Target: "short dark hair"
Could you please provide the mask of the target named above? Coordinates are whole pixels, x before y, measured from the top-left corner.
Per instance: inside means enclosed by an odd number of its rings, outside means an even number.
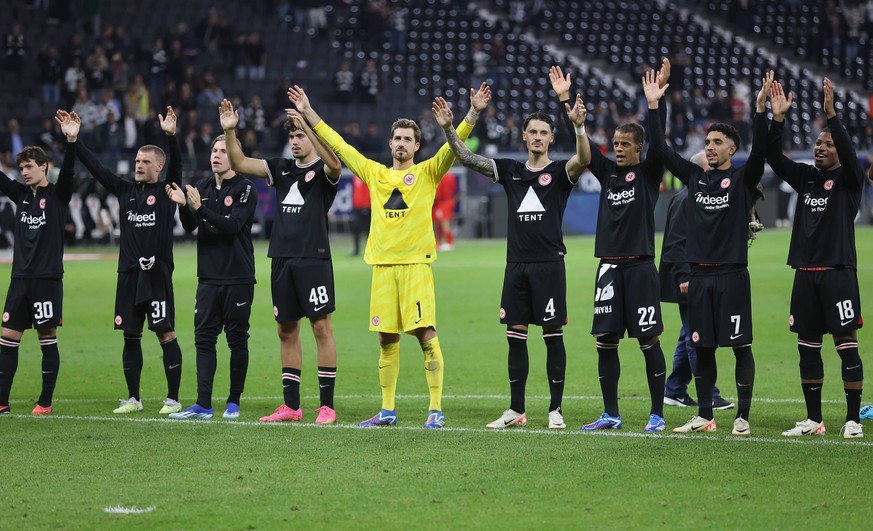
[[[742,142],[741,141],[738,131],[731,125],[726,123],[713,123],[706,129],[706,137],[711,132],[719,132],[723,134],[732,141],[733,141],[738,150]]]
[[[552,117],[548,114],[542,111],[537,110],[531,113],[525,117],[522,130],[526,131],[528,124],[533,120],[537,120],[542,121],[548,124],[551,130],[554,131],[554,123]]]
[[[639,124],[634,122],[635,123],[628,123],[620,125],[615,129],[615,133],[628,133],[632,134],[634,142],[639,144],[643,144],[645,140],[645,135],[643,127]]]
[[[391,131],[391,138],[393,138],[394,132],[399,128],[409,128],[413,130],[414,134],[415,142],[420,144],[421,138],[421,131],[418,125],[414,120],[403,118],[397,120],[392,124]]]
[[[830,127],[825,126],[820,132],[820,134],[823,133],[831,134],[831,130]]]
[[[166,160],[166,155],[163,149],[158,146],[154,145],[145,145],[140,147],[138,151],[147,152],[151,152],[155,154],[159,164],[164,164]]]
[[[16,157],[16,164],[19,166],[26,161],[31,160],[35,161],[37,165],[41,166],[49,163],[49,158],[43,149],[37,146],[26,146]]]

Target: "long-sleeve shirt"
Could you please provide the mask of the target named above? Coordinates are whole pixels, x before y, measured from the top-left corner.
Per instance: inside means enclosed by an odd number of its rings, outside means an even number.
[[[798,193],[788,259],[788,264],[794,268],[856,266],[857,259],[855,241],[854,220],[859,209],[863,188],[864,175],[847,131],[838,117],[828,119],[828,123],[841,166],[827,171],[821,170],[812,165],[791,161],[782,151],[782,134],[784,122],[772,121],[768,135],[767,160],[774,172]]]
[[[166,180],[150,183],[130,181],[120,178],[105,168],[88,148],[79,141],[77,151],[79,157],[90,173],[111,193],[116,196],[119,202],[121,232],[118,271],[127,272],[139,269],[146,270],[157,264],[171,272],[173,268],[173,233],[176,204],[168,198],[165,188],[168,183],[180,183],[181,173],[181,152],[176,136],[168,136],[170,152],[167,164]]]
[[[371,202],[371,224],[364,259],[369,264],[389,265],[423,263],[432,263],[436,258],[436,249],[432,223],[432,208],[438,183],[450,168],[455,158],[448,144],[444,144],[433,157],[403,170],[396,170],[367,158],[346,142],[337,132],[321,120],[315,127],[315,131],[350,169],[353,174],[361,178],[369,187]],[[468,137],[473,127],[463,119],[456,130],[462,141]]]

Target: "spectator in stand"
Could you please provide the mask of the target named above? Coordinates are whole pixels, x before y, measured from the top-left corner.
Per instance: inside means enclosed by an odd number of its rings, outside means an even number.
[[[356,77],[354,71],[352,70],[350,61],[343,61],[340,65],[339,69],[334,75],[334,94],[335,102],[341,104],[348,104],[354,102],[355,90],[355,81]]]
[[[123,94],[127,91],[129,83],[129,69],[127,64],[124,60],[123,56],[121,52],[115,52],[112,56],[109,73],[111,86],[114,91],[119,94]]]
[[[23,75],[26,61],[27,51],[27,47],[25,38],[21,31],[20,23],[14,22],[11,27],[10,33],[5,36],[4,42],[5,64],[8,73],[14,74],[19,88],[23,83]]]
[[[167,81],[172,81],[178,84],[184,79],[185,71],[188,64],[188,59],[183,52],[180,40],[173,40],[170,44],[170,48],[167,55],[166,72]]]
[[[6,133],[0,139],[0,152],[2,152],[3,162],[11,167],[15,162],[15,157],[24,150],[26,144],[20,131],[20,126],[18,120],[14,118],[8,121]]]
[[[361,72],[358,80],[359,84],[359,102],[372,105],[377,103],[381,90],[381,74],[374,59],[367,59]]]
[[[374,121],[371,121],[368,125],[365,134],[361,137],[360,150],[367,158],[376,159],[380,159],[380,155],[383,155],[384,139],[380,133],[378,124]]]
[[[220,23],[217,9],[214,7],[210,7],[207,12],[206,16],[198,22],[195,31],[195,36],[201,49],[207,52],[212,53],[216,52],[218,48],[220,32]]]
[[[266,71],[267,55],[266,49],[262,41],[261,34],[257,31],[249,34],[243,47],[248,66],[248,78],[252,80],[264,80]]]
[[[79,87],[85,85],[85,73],[82,67],[82,62],[80,58],[75,57],[71,65],[66,70],[64,76],[64,93],[61,107],[69,108],[76,99]]]
[[[99,110],[93,101],[91,101],[86,88],[83,86],[79,88],[76,102],[72,107],[72,112],[79,116],[80,122],[79,136],[88,144],[94,144],[94,136],[95,130],[98,124],[98,116]]]
[[[109,61],[102,47],[96,45],[87,57],[85,62],[85,66],[87,78],[87,85],[90,90],[98,90],[102,88],[106,85],[110,66]]]
[[[36,140],[35,145],[43,149],[49,156],[50,160],[58,160],[63,154],[63,138],[56,129],[54,121],[50,118],[43,119],[41,130]]]
[[[224,94],[211,71],[206,71],[201,78],[203,88],[197,97],[197,101],[198,107],[217,107],[220,102],[224,99]]]
[[[166,73],[168,61],[168,57],[167,52],[164,46],[164,40],[158,37],[154,42],[151,52],[149,68],[149,88],[151,93],[157,95],[163,92],[166,82]]]
[[[62,70],[56,46],[45,43],[42,47],[37,59],[39,71],[39,78],[41,86],[42,96],[42,102],[50,106],[55,106],[59,104],[60,100],[60,89],[59,82],[62,77]]]
[[[148,90],[144,83],[143,78],[141,74],[136,74],[125,96],[126,100],[126,105],[134,109],[136,118],[138,123],[142,124],[149,118],[150,104],[150,95]]]
[[[197,101],[195,96],[193,93],[190,83],[184,82],[179,86],[179,93],[176,107],[180,110],[180,114],[184,114],[197,109]]]
[[[256,138],[256,146],[262,144],[265,137],[267,124],[266,111],[262,104],[261,97],[255,94],[252,98],[246,111],[246,119]],[[249,153],[252,151],[244,146],[244,152]]]

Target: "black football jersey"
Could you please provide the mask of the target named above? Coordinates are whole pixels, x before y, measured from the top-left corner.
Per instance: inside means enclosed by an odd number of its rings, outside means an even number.
[[[67,209],[73,192],[74,180],[75,144],[67,144],[63,162],[57,182],[43,187],[37,187],[35,193],[29,186],[11,179],[0,171],[0,191],[16,204],[16,214],[14,231],[12,278],[63,278],[64,229]]]
[[[567,161],[553,161],[543,168],[533,169],[527,167],[526,162],[509,159],[493,159],[494,181],[502,185],[508,198],[508,217],[507,262],[537,262],[560,261],[566,254],[562,231],[563,216],[570,193],[575,184],[567,173]]]
[[[300,165],[296,159],[287,159],[278,158],[265,161],[268,174],[268,183],[275,188],[277,203],[268,254],[272,258],[331,258],[328,234],[328,212],[337,194],[337,182],[332,182],[325,173],[323,161],[316,159],[306,165]]]
[[[837,117],[827,120],[841,165],[837,168],[827,171],[820,170],[813,165],[794,162],[784,155],[781,144],[784,122],[772,121],[769,132],[767,159],[774,172],[798,193],[788,259],[788,264],[795,268],[806,267],[831,267],[846,266],[855,267],[857,262],[854,220],[858,212],[863,190],[864,175],[847,131]]]
[[[158,263],[172,271],[173,267],[173,233],[176,205],[167,195],[165,188],[170,183],[179,183],[181,175],[181,152],[176,136],[169,136],[169,153],[167,163],[166,180],[159,180],[154,183],[141,183],[120,178],[102,166],[96,156],[80,141],[77,150],[80,159],[92,175],[111,193],[117,197],[119,203],[120,245],[118,267],[118,272],[126,272],[138,269],[149,270]]]
[[[757,186],[763,175],[767,138],[767,113],[756,113],[755,118],[751,153],[746,163],[740,167],[731,167],[725,170],[705,170],[675,153],[666,143],[658,111],[649,109],[649,134],[652,139],[651,149],[664,161],[666,167],[687,186],[689,195],[685,207],[687,227],[686,260],[692,264],[748,265],[748,233],[749,213],[753,203]]]
[[[592,148],[592,158],[588,168],[601,184],[595,244],[595,257],[621,257],[638,256],[651,257],[655,256],[654,241],[655,226],[654,219],[654,211],[659,195],[659,188],[665,168],[658,157],[646,157],[641,163],[627,167],[619,167],[616,162],[601,154],[599,150]]]
[[[194,184],[200,194],[201,206],[195,213],[187,206],[180,209],[180,218],[186,231],[191,232],[197,228],[197,274],[201,283],[219,285],[255,284],[255,270],[251,230],[257,203],[257,195],[252,182],[241,175],[237,175],[222,181],[220,188],[213,177],[203,179]]]

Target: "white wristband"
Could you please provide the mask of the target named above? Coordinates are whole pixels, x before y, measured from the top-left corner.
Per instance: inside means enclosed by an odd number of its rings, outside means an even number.
[[[585,134],[585,128],[584,124],[581,126],[574,126],[575,132],[577,136],[584,136]]]

